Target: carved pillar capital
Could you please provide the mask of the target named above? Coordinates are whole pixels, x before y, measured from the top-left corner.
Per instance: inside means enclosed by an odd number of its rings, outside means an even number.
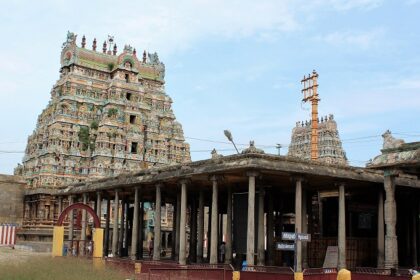
[[[251,177],[256,177],[260,175],[260,173],[256,170],[250,170],[246,172],[246,176]]]
[[[210,174],[209,179],[210,181],[214,181],[219,182],[223,180],[224,180],[224,179],[223,175],[215,174],[211,175]]]
[[[184,178],[180,179],[178,183],[181,185],[187,185],[191,183],[191,179],[189,178]]]
[[[298,182],[298,181],[303,184],[307,182],[307,180],[305,176],[301,174],[294,174],[290,177],[290,181],[294,183]]]

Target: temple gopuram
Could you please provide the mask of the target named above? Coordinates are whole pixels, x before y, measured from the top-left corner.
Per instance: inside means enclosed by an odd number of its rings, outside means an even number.
[[[166,94],[164,84],[165,67],[156,54],[148,54],[144,52],[141,59],[137,58],[136,50],[127,44],[121,53],[117,55],[117,47],[112,36],[103,43],[102,50],[98,52],[95,38],[91,50],[86,48],[86,39],[83,35],[80,48],[76,43],[77,35],[68,31],[66,42],[62,45],[60,76],[52,89],[50,102],[40,115],[34,132],[29,137],[23,161],[15,170],[15,175],[22,175],[27,184],[25,189],[33,194],[25,203],[24,212],[23,229],[20,233],[21,239],[33,241],[49,240],[51,236],[51,226],[59,214],[51,192],[61,186],[115,176],[124,173],[134,172],[156,166],[190,162],[189,144],[185,142],[181,124],[177,122],[171,107],[172,99]]]
[[[76,45],[76,34],[69,32],[62,48],[60,75],[51,92],[51,100],[38,118],[36,128],[28,140],[23,163],[22,174],[27,181],[30,188],[55,188],[62,185],[113,176],[126,172],[136,171],[152,166],[175,163],[190,162],[189,146],[184,140],[182,127],[176,120],[171,107],[172,99],[166,94],[164,86],[165,67],[156,54],[146,54],[139,60],[135,49],[126,45],[121,54],[117,54],[117,47],[112,37],[103,43],[102,51],[97,51],[96,38],[93,42],[92,50],[86,49],[86,38],[82,38],[81,47]]]
[[[318,145],[319,161],[329,164],[348,165],[347,158],[340,139],[336,121],[335,122],[334,117],[331,113],[329,116],[321,117],[318,129]],[[301,122],[297,122],[292,131],[291,143],[288,152],[288,156],[308,160],[310,160],[311,152],[311,121]]]

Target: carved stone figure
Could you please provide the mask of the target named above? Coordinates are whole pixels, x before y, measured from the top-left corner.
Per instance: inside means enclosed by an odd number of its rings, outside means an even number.
[[[397,138],[393,137],[390,130],[387,130],[382,136],[384,141],[383,142],[383,149],[397,148],[401,146],[401,145],[405,143],[404,140],[400,139],[395,139]]]

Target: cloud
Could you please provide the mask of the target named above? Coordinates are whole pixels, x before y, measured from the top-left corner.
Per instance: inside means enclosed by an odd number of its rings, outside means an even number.
[[[130,9],[124,9],[127,15],[113,17],[114,25],[116,34],[127,34],[127,38],[134,38],[136,44],[167,51],[185,50],[198,40],[211,36],[222,38],[240,38],[254,36],[261,32],[266,37],[270,37],[268,34],[295,30],[298,26],[294,13],[289,8],[289,1],[230,1],[216,0],[182,1],[155,1],[138,5],[134,4]]]
[[[420,83],[418,77],[413,77],[410,79],[405,78],[386,84],[380,81],[373,81],[379,86],[369,85],[365,85],[365,89],[361,89],[353,85],[343,89],[339,98],[325,98],[325,111],[336,112],[343,118],[352,118],[355,116],[373,116],[378,114],[417,110],[420,108]],[[355,100],[359,100],[361,102],[355,102]],[[354,104],[351,106],[348,104]]]
[[[382,5],[383,1],[384,0],[313,0],[311,4],[314,7],[318,7],[322,6],[326,8],[328,8],[339,11],[346,11],[354,9],[366,10],[370,10],[378,7]]]
[[[333,46],[340,47],[348,47],[352,48],[356,47],[364,50],[368,49],[376,44],[380,40],[384,33],[383,30],[376,29],[369,31],[338,31],[334,32],[321,36],[316,37],[315,39],[326,43]]]

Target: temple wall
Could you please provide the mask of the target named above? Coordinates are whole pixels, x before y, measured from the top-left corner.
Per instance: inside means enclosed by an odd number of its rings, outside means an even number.
[[[23,206],[24,190],[25,182],[22,177],[18,176],[6,175],[0,174],[0,224],[5,223],[11,223],[22,224],[23,212]]]

